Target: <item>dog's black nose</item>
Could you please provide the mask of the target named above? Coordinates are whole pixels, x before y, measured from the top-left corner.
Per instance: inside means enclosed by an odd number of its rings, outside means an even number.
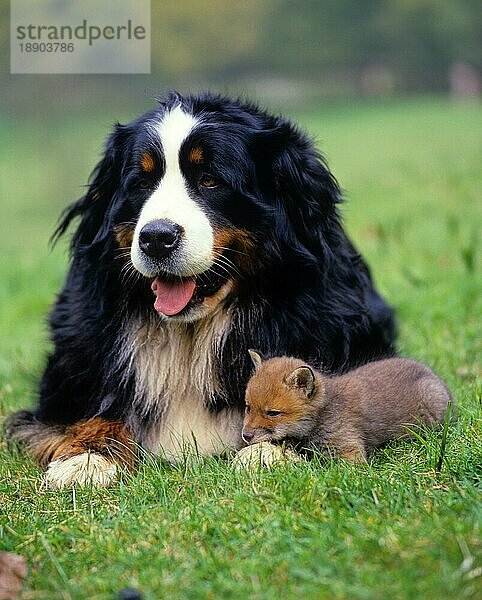
[[[139,234],[139,248],[148,256],[155,259],[160,259],[164,258],[175,250],[179,244],[181,236],[181,229],[179,225],[167,220],[156,220],[148,223],[142,228]]]
[[[242,432],[242,437],[244,441],[248,443],[253,439],[254,435],[254,431],[243,429]]]

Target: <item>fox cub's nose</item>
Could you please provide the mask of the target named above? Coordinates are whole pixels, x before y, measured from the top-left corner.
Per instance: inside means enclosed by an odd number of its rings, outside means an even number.
[[[253,439],[254,435],[254,431],[243,429],[242,432],[242,437],[245,442],[248,443]]]

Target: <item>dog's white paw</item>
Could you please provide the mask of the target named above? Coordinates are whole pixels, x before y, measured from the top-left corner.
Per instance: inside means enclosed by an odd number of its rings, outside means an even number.
[[[85,452],[65,459],[59,458],[49,464],[45,476],[46,487],[60,489],[76,484],[84,486],[87,485],[105,487],[111,484],[116,480],[117,472],[117,465],[112,461],[99,454]]]
[[[284,449],[279,446],[275,446],[269,442],[261,442],[243,448],[237,452],[233,459],[233,465],[236,470],[246,470],[253,471],[262,468],[270,468],[276,464],[285,463],[289,461],[294,462],[298,462],[301,458],[292,451],[288,449]]]

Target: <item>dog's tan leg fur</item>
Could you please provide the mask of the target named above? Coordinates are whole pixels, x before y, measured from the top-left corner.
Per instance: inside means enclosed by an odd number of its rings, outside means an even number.
[[[81,485],[90,484],[98,486],[108,486],[116,480],[119,466],[132,468],[135,458],[135,447],[123,423],[116,421],[109,421],[98,417],[67,427],[63,441],[58,444],[50,459],[46,475],[46,482],[49,487],[60,488],[67,487],[76,483]]]
[[[124,424],[119,421],[111,421],[98,417],[64,427],[44,424],[31,417],[24,418],[29,413],[17,413],[7,425],[7,433],[13,439],[24,445],[29,453],[43,466],[47,467],[46,482],[49,487],[62,488],[75,484],[105,486],[116,481],[119,467],[133,468],[136,459],[135,446]]]

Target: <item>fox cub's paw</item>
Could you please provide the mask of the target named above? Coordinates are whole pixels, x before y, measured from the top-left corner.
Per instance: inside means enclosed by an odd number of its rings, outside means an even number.
[[[114,461],[99,454],[85,452],[68,458],[59,458],[50,463],[45,474],[45,483],[48,488],[60,489],[69,487],[75,484],[82,485],[90,485],[100,487],[105,487],[110,485],[116,480],[117,472],[117,467]]]
[[[233,465],[236,470],[245,470],[254,471],[264,467],[268,469],[277,464],[291,462],[299,462],[303,459],[292,450],[273,445],[269,442],[260,442],[244,448],[237,452],[233,459]]]

